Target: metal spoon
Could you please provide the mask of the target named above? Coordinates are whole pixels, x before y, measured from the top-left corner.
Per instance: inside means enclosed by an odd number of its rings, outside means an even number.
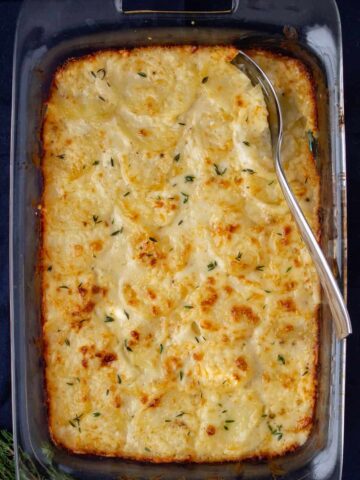
[[[285,198],[302,237],[310,253],[313,260],[332,313],[335,324],[335,331],[338,338],[342,339],[348,336],[352,331],[350,318],[342,295],[335,279],[323,253],[300,207],[286,179],[281,161],[281,148],[283,132],[283,123],[281,109],[277,95],[268,77],[255,61],[240,50],[231,63],[248,76],[253,85],[260,84],[264,94],[264,98],[267,106],[269,117],[269,126],[271,137],[274,163],[277,176],[279,182]]]

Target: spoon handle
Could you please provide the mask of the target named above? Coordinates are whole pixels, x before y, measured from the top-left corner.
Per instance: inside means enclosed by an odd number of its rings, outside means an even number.
[[[288,184],[280,162],[279,144],[277,149],[276,170],[277,176],[284,195],[294,219],[300,231],[302,237],[311,254],[313,260],[332,313],[335,324],[335,329],[336,335],[340,340],[352,333],[351,321],[344,300],[337,283],[324,255],[301,209]]]

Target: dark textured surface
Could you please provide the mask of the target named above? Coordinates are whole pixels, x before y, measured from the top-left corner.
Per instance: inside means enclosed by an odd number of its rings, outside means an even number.
[[[348,183],[349,245],[349,307],[354,329],[354,333],[348,343],[345,445],[344,480],[360,480],[360,416],[358,412],[358,404],[360,396],[360,377],[357,369],[360,362],[360,335],[357,326],[357,316],[360,312],[360,256],[358,250],[360,243],[360,63],[360,2],[356,0],[338,0],[343,29],[345,78],[345,99]],[[11,428],[10,383],[8,268],[8,202],[11,84],[13,42],[17,15],[21,4],[20,0],[0,0],[0,160],[1,164],[0,187],[0,346],[0,428]]]

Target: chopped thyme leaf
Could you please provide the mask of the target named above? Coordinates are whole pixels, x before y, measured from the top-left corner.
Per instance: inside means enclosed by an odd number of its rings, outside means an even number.
[[[195,341],[196,339],[197,343],[200,343],[199,339],[197,339],[199,338],[195,336]]]
[[[181,413],[180,411],[180,413],[175,416],[177,417],[181,417],[186,413],[182,411]]]
[[[100,161],[99,163],[99,160],[97,160],[93,162],[93,165],[99,165]]]
[[[272,291],[268,290],[263,290],[267,293],[272,293]]]
[[[132,352],[133,350],[132,351],[131,347],[128,346],[126,338],[124,341],[124,345],[127,351]]]
[[[155,243],[159,242],[156,240],[158,239],[156,239],[153,237],[149,237],[149,240]]]
[[[216,268],[217,267],[217,263],[218,262],[214,261],[212,262],[207,265],[208,271],[210,271]]]
[[[99,95],[98,97],[101,101],[105,102],[106,101],[105,98]]]
[[[94,71],[90,71],[91,75],[95,78],[96,78],[96,75]]]
[[[52,265],[48,266],[47,271],[52,271],[52,266],[50,266]]]
[[[152,451],[147,447],[145,447],[145,451],[150,452]]]
[[[229,427],[226,425],[224,425],[224,429],[227,430],[229,430]]]
[[[127,192],[122,196],[124,197],[128,197],[126,196],[130,195],[131,192],[129,191]]]
[[[303,376],[307,375],[309,372],[309,368],[308,365],[302,375]]]
[[[179,125],[184,126],[186,125],[186,123],[180,122],[178,122]]]
[[[111,156],[110,162],[112,167],[114,167],[114,161],[112,157]]]
[[[97,70],[97,75],[101,80],[105,78],[106,74],[106,73],[105,69],[101,68],[102,69]]]
[[[106,391],[106,396],[108,396],[110,391],[108,388]]]
[[[183,201],[184,204],[188,202],[189,196],[188,194],[181,192],[181,196],[182,194],[184,198]]]
[[[220,413],[225,413],[229,410],[224,410]]]
[[[277,425],[275,428],[270,425],[270,423],[267,423],[268,427],[272,435],[276,436],[280,441],[283,436],[282,429],[282,425]]]
[[[180,153],[176,154],[174,157],[174,161],[178,162],[180,158]]]
[[[114,322],[114,318],[110,316],[107,315],[105,318],[105,323],[107,323]]]
[[[283,364],[284,366],[286,362],[285,363],[285,358],[281,355],[279,354],[277,358],[279,362]]]
[[[183,220],[180,220],[178,223],[179,227],[183,222]]]
[[[308,179],[310,177],[306,177],[305,182],[306,185],[308,181]]]
[[[234,420],[227,419],[226,421],[225,419],[225,423],[233,423],[236,421]]]
[[[142,72],[137,72],[139,76],[143,77],[143,78],[147,77],[147,74],[146,73],[141,71]]]
[[[123,232],[123,227],[119,228],[121,229],[115,231],[110,234],[110,236],[114,236],[118,235],[118,234]]]
[[[97,215],[93,215],[92,217],[95,224],[101,223],[103,221],[99,220],[99,216]]]
[[[122,380],[120,375],[118,374],[117,373],[117,378],[118,384],[122,384]]]
[[[180,380],[182,380],[184,375],[183,371],[181,370],[180,369],[179,376]]]
[[[243,141],[243,145],[244,144],[249,147],[250,145],[251,144],[247,141]]]
[[[185,183],[192,182],[193,182],[195,178],[196,177],[192,175],[189,175],[185,176]]]
[[[169,419],[165,419],[166,424],[167,423],[171,422],[171,420]]]
[[[75,384],[71,382],[66,382],[67,385],[72,386]]]
[[[245,169],[242,169],[243,172],[247,172],[251,175],[255,174],[256,172],[253,170],[249,168]]]
[[[275,233],[279,236],[282,236],[282,233],[278,232]]]
[[[272,180],[274,181],[269,182],[268,185],[270,186],[276,181]]]
[[[102,414],[99,412],[94,412],[93,415],[94,417],[98,417]]]
[[[60,154],[55,156],[57,157],[55,158],[64,159],[65,158],[65,154]]]
[[[311,153],[315,156],[317,155],[318,149],[318,142],[313,133],[310,129],[308,132],[307,130],[308,141],[309,149]]]
[[[206,76],[202,79],[202,83],[204,84],[207,83],[207,82],[209,78],[210,77]]]
[[[65,289],[69,289],[69,287],[65,285],[62,285],[58,288]]]
[[[264,269],[264,265],[258,265],[256,268],[256,270],[261,271],[265,270]]]
[[[164,349],[163,344],[160,344],[160,349],[159,347],[160,355],[162,353]]]
[[[192,309],[195,308],[191,305],[185,305],[184,308],[188,309]]]
[[[242,253],[239,251],[236,257],[234,258],[238,261],[240,261],[241,257],[242,257]]]
[[[292,268],[292,266],[289,266],[286,271],[287,274]]]
[[[125,310],[124,309],[124,313],[128,320],[130,317],[129,313]]]
[[[216,174],[220,176],[224,175],[227,169],[228,168],[225,168],[221,171],[218,165],[214,163],[213,165],[215,169]]]
[[[72,427],[77,428],[79,432],[81,432],[80,423],[81,417],[82,419],[83,414],[79,415],[76,415],[73,419],[69,420],[69,422]]]

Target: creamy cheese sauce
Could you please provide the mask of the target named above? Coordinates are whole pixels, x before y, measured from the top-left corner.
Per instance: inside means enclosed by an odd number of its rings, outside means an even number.
[[[260,87],[253,87],[248,78],[228,62],[237,54],[233,47],[196,48],[190,46],[101,52],[69,62],[56,72],[44,123],[43,143],[45,152],[42,165],[45,183],[43,199],[43,308],[46,369],[50,430],[54,441],[76,452],[160,461],[220,461],[278,455],[305,443],[311,429],[316,392],[318,280],[309,256],[292,219],[276,179],[271,154],[266,108]],[[284,109],[285,131],[283,151],[287,174],[312,227],[318,232],[319,181],[308,142],[310,133],[316,136],[316,113],[310,78],[299,61],[262,52],[251,52],[273,81]]]

